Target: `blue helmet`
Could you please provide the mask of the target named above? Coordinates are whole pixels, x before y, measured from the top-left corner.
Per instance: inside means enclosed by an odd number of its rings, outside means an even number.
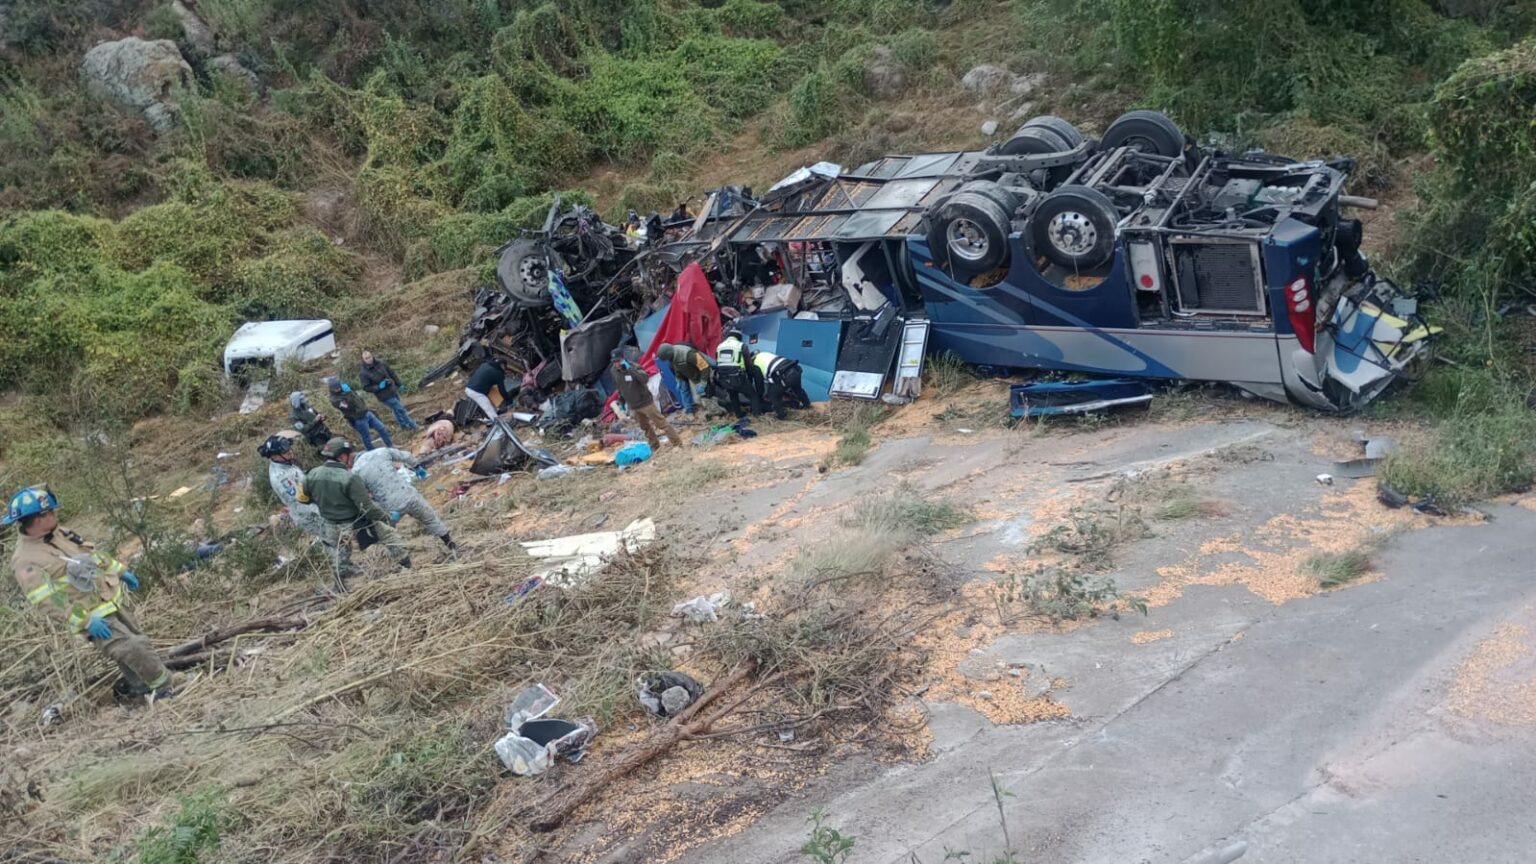
[[[27,517],[58,509],[57,497],[45,487],[31,487],[19,491],[11,498],[4,517],[0,519],[0,525],[11,525]]]

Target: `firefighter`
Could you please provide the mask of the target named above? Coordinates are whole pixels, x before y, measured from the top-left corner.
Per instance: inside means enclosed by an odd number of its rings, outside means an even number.
[[[786,408],[804,409],[810,407],[810,401],[802,385],[802,371],[798,361],[762,351],[752,354],[752,362],[762,378],[764,389],[764,402],[767,408],[773,411],[777,419],[784,420],[787,416]]]
[[[371,498],[383,508],[388,508],[391,523],[396,525],[405,514],[413,517],[425,531],[443,542],[450,556],[456,557],[459,550],[448,529],[439,516],[406,476],[396,469],[396,462],[411,465],[416,479],[427,478],[427,470],[415,464],[414,457],[408,452],[392,448],[377,448],[356,456],[352,466],[353,473],[361,478]]]
[[[384,544],[398,565],[408,570],[411,566],[410,557],[384,511],[370,499],[364,481],[350,470],[353,463],[353,446],[345,438],[333,437],[324,447],[321,454],[327,461],[307,473],[299,497],[300,502],[314,502],[324,522],[322,538],[331,554],[338,590],[346,590],[341,579],[354,573],[350,560],[350,542],[355,537],[362,549],[376,542]]]
[[[64,624],[70,632],[78,633],[118,665],[129,693],[160,698],[172,697],[171,674],[125,607],[126,593],[139,589],[139,579],[122,562],[95,550],[93,545],[60,525],[57,516],[58,500],[45,486],[22,489],[12,497],[0,525],[18,524],[18,541],[12,557],[15,577],[28,602]]]
[[[747,410],[743,403],[754,413],[762,413],[762,408],[758,387],[755,382],[756,368],[749,362],[750,353],[743,341],[742,333],[736,329],[730,329],[717,349],[714,382],[717,398],[726,409],[740,418],[746,417]]]

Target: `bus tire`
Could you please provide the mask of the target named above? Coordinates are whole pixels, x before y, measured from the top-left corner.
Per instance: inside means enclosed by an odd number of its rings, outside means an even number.
[[[975,192],[962,192],[954,195],[938,208],[930,219],[929,243],[936,259],[955,274],[966,279],[998,269],[1007,262],[1010,220],[1009,215],[995,200]]]
[[[531,240],[517,240],[510,243],[504,248],[497,265],[497,277],[502,289],[516,305],[528,308],[540,308],[551,305],[553,301],[548,289],[549,255],[538,242]]]
[[[1113,122],[1106,131],[1101,142],[1101,149],[1110,150],[1123,146],[1137,147],[1143,152],[1171,158],[1183,155],[1188,145],[1187,137],[1172,120],[1160,112],[1145,110],[1133,110],[1122,115]]]
[[[1043,199],[1029,219],[1029,236],[1034,250],[1056,264],[1076,272],[1095,269],[1109,261],[1113,254],[1115,241],[1115,229],[1120,217],[1112,201],[1100,191],[1084,186],[1072,185],[1058,188]]]

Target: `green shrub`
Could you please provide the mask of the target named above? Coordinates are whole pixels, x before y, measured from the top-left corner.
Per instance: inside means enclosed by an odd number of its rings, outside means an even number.
[[[939,42],[936,34],[931,31],[919,28],[914,28],[903,31],[890,39],[889,44],[893,59],[909,70],[919,71],[927,69],[937,61],[939,50]]]
[[[88,269],[100,263],[113,241],[113,225],[105,220],[58,211],[39,211],[19,214],[0,223],[0,268],[8,269],[11,276],[23,279],[50,272],[71,272]]]
[[[227,800],[223,792],[216,790],[203,790],[182,800],[180,810],[167,825],[151,828],[140,838],[136,864],[212,864],[220,848],[223,832],[230,826],[230,817],[226,811]]]
[[[789,94],[788,113],[780,135],[780,145],[790,148],[800,147],[819,140],[836,131],[846,122],[842,94],[836,81],[824,69],[805,73]]]
[[[783,9],[778,4],[754,0],[728,0],[715,11],[719,22],[729,35],[756,39],[769,38],[779,31],[785,18]]]
[[[779,79],[776,70],[783,53],[775,43],[766,40],[729,38],[716,36],[695,36],[683,42],[671,54],[671,62],[678,67],[706,101],[733,119],[756,115],[775,99],[774,82]]]
[[[234,266],[235,305],[239,315],[245,318],[263,318],[324,317],[328,298],[338,296],[353,285],[362,268],[361,258],[356,254],[332,243],[325,235],[311,228],[293,228],[272,236],[267,254],[259,258],[242,260]]]

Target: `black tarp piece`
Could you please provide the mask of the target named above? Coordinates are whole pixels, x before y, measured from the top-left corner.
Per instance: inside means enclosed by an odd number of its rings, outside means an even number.
[[[564,334],[561,340],[561,368],[564,379],[570,382],[588,382],[602,373],[607,366],[613,349],[621,343],[630,325],[626,314],[616,313],[605,317],[586,322]]]
[[[524,467],[529,461],[546,466],[559,464],[559,460],[546,450],[525,444],[504,422],[498,422],[492,428],[490,433],[477,452],[470,466],[471,473],[482,476],[493,476]]]
[[[830,392],[831,396],[845,396],[869,400],[878,399],[883,389],[903,340],[902,322],[894,306],[886,305],[874,317],[853,319],[848,324],[839,354]]]

